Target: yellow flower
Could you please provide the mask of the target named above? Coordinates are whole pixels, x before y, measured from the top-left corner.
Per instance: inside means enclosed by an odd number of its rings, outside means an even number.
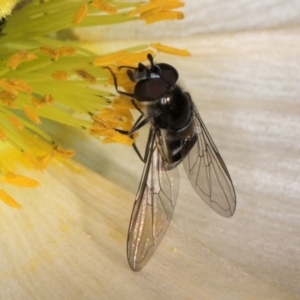
[[[153,1],[150,1],[150,2],[139,7],[130,12],[130,16],[140,15],[140,18],[145,20],[147,24],[149,24],[160,21],[165,20],[179,20],[183,19],[184,16],[182,12],[174,11],[171,10],[175,9],[180,8],[184,6],[184,2],[176,0],[171,1],[167,0],[157,0]]]
[[[0,0],[0,22],[1,20],[1,19],[6,17],[10,15],[12,11],[15,6],[19,1],[20,0]],[[1,29],[1,25],[0,27]]]
[[[19,10],[12,15],[2,29],[0,54],[2,58],[0,65],[0,129],[1,148],[0,169],[2,176],[2,181],[17,185],[18,177],[24,186],[23,175],[16,173],[14,180],[9,181],[9,172],[17,172],[20,165],[42,171],[53,156],[70,157],[75,154],[71,151],[57,151],[55,139],[40,128],[44,118],[83,130],[97,138],[101,137],[103,143],[116,142],[131,145],[134,141],[129,137],[120,133],[114,129],[129,130],[133,121],[129,108],[116,108],[117,99],[111,101],[115,96],[110,92],[107,83],[110,73],[98,67],[108,65],[119,66],[127,63],[132,64],[145,60],[148,52],[155,53],[147,46],[136,48],[134,54],[131,49],[97,58],[95,54],[82,48],[73,43],[68,43],[51,38],[46,35],[71,26],[72,23],[87,26],[126,22],[139,18],[130,16],[130,11],[140,5],[133,3],[107,3],[97,0],[88,3],[81,1],[66,1],[58,3],[54,1],[41,2],[35,1]],[[113,106],[110,110],[101,110],[107,106],[107,102],[112,102]],[[7,197],[0,193],[0,198],[8,204]],[[101,14],[95,18],[94,13]]]

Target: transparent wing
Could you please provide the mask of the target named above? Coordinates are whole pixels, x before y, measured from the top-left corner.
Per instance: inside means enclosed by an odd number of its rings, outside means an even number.
[[[179,174],[176,168],[168,171],[164,168],[164,163],[155,140],[155,133],[150,134],[149,152],[133,209],[129,228],[127,244],[127,251],[128,261],[131,267],[135,271],[139,271],[148,261],[160,243],[170,223],[173,213],[178,195],[179,183]]]
[[[194,104],[193,103],[194,114],[195,130],[198,136],[198,140],[184,160],[183,164],[192,185],[201,198],[213,209],[218,213],[225,217],[231,217],[234,213],[236,205],[236,197],[235,192],[231,178],[224,162],[207,130]]]

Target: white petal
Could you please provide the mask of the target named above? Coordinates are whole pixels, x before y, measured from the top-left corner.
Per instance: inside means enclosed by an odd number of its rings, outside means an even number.
[[[2,206],[0,224],[1,228],[0,267],[1,289],[0,294],[2,299],[126,299],[139,298],[143,299],[164,298],[180,299],[191,298],[197,299],[210,298],[215,299],[224,297],[229,299],[258,298],[280,299],[290,297],[290,294],[276,286],[257,279],[236,265],[207,249],[195,239],[188,236],[172,225],[157,252],[145,268],[139,273],[132,272],[128,265],[125,252],[127,228],[134,196],[92,172],[71,161],[67,166],[56,163],[40,176],[40,180],[43,185],[35,190],[29,190],[21,196],[23,208],[17,211]]]

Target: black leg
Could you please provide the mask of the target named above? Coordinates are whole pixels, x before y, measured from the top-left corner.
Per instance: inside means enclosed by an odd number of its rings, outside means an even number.
[[[126,131],[119,129],[115,129],[118,133],[129,135],[129,137],[133,139],[133,134],[146,124],[150,121],[149,120],[145,118],[143,114],[141,114],[133,126],[130,131]],[[141,161],[145,163],[147,158],[146,154],[148,146],[148,141],[147,143],[147,147],[143,158],[142,156],[135,143],[135,141],[132,145],[132,146],[134,150],[141,160]]]
[[[134,106],[141,114],[134,124],[130,131],[126,131],[119,129],[114,129],[118,132],[122,134],[126,134],[130,136],[130,138],[133,138],[133,134],[149,122],[149,118],[145,118],[143,111],[138,107],[134,101],[134,99],[132,99],[132,103]],[[150,129],[146,147],[145,152],[143,158],[142,156],[135,143],[135,141],[132,145],[134,150],[141,160],[141,161],[145,163],[148,157],[149,153],[149,146],[152,134],[153,134],[152,129]],[[112,70],[108,67],[103,67],[104,69],[108,69],[110,72],[113,78],[115,88],[118,93],[122,95],[128,96],[134,98],[134,94],[124,92],[119,90],[118,87],[117,83],[117,79],[115,75]],[[148,70],[143,64],[139,64],[138,68],[141,70],[144,69]],[[121,69],[119,68],[137,69],[133,67],[122,66],[118,68]],[[148,56],[149,61],[150,60],[151,63],[151,61]],[[150,57],[152,58],[151,54]],[[130,75],[129,78],[131,79]]]
[[[143,115],[144,115],[143,111],[137,106],[134,100],[135,99],[132,99],[132,103],[137,110]]]
[[[122,95],[128,96],[134,98],[134,94],[125,92],[124,91],[120,91],[118,88],[117,81],[117,79],[115,75],[112,70],[108,67],[103,67],[104,69],[108,69],[110,72],[113,78],[115,88],[118,93]]]
[[[149,53],[147,56],[148,59],[152,68],[154,65],[154,63],[153,56]]]
[[[149,120],[145,118],[145,119],[142,120],[142,119],[144,116],[145,115],[141,115],[134,124],[130,131],[127,131],[115,128],[115,130],[123,134],[126,134],[131,136],[133,133],[137,131],[146,124],[147,124]]]
[[[127,69],[131,69],[135,70],[137,68],[130,66],[119,66],[118,69],[127,68]]]
[[[130,131],[129,130],[129,135],[131,135],[135,132],[137,131],[149,122],[149,119],[145,118],[144,117],[143,113],[137,120]]]
[[[135,143],[132,144],[133,148],[143,163],[147,163],[146,162],[148,158],[150,148],[150,144],[152,139],[153,131],[151,127],[149,133],[146,146],[144,156],[143,158]]]

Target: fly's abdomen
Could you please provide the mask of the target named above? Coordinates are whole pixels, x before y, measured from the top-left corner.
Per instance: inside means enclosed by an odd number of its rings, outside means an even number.
[[[187,126],[183,128],[183,129],[179,131],[161,130],[160,142],[162,155],[164,158],[165,164],[165,168],[169,170],[174,168],[184,159],[195,144],[197,140],[197,135],[194,131],[194,124],[192,117]]]

